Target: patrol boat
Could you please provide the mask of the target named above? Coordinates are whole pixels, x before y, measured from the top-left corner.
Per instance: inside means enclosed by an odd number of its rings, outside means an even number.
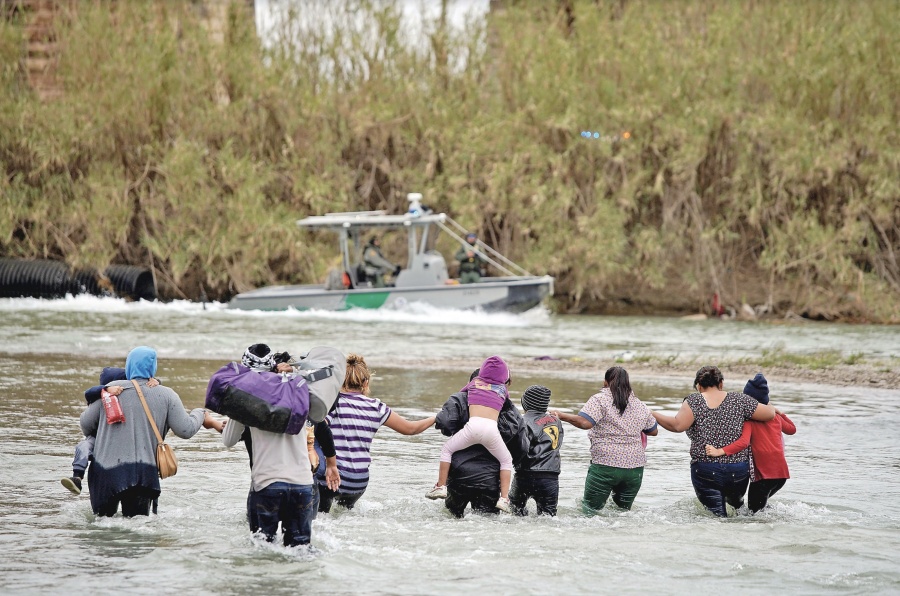
[[[440,252],[430,249],[439,229],[464,245],[465,228],[443,213],[435,214],[421,205],[422,194],[410,193],[407,198],[410,204],[408,212],[402,215],[390,215],[383,211],[346,212],[307,217],[296,222],[302,229],[329,230],[337,234],[341,253],[343,270],[331,270],[325,284],[306,285],[270,286],[239,294],[230,301],[228,308],[248,310],[329,310],[401,308],[410,303],[418,302],[444,308],[492,311],[523,312],[534,307],[553,294],[553,277],[531,274],[479,240],[476,244],[480,257],[503,275],[498,277],[484,277],[477,283],[461,284],[449,278],[446,261]],[[368,231],[405,228],[408,238],[408,262],[394,278],[393,286],[377,288],[365,279],[361,239]]]

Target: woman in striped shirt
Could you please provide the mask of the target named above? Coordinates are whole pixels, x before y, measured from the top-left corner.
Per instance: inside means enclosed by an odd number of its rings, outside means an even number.
[[[324,475],[317,475],[316,479],[320,493],[319,512],[329,512],[334,501],[350,510],[367,488],[371,458],[370,452],[373,436],[383,424],[404,435],[419,434],[434,424],[435,416],[416,421],[408,420],[393,411],[381,401],[368,395],[371,375],[363,357],[355,354],[349,354],[343,387],[334,407],[325,420],[330,426],[334,440],[338,470],[340,474],[340,486],[336,492],[328,488]]]

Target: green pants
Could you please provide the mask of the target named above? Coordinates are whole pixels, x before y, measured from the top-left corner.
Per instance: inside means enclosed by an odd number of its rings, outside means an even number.
[[[459,278],[460,283],[463,284],[478,283],[481,279],[481,274],[477,271],[466,271],[460,273]]]
[[[584,513],[590,514],[604,508],[611,492],[614,503],[624,509],[630,509],[641,487],[644,468],[619,468],[592,463],[589,468],[585,483],[584,495],[582,505]]]

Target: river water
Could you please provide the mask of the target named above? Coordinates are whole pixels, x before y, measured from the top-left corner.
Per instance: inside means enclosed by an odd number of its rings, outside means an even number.
[[[798,353],[829,349],[876,358],[900,357],[897,328],[824,324],[787,325],[682,321],[677,319],[556,316],[540,311],[517,315],[464,313],[413,307],[405,311],[330,313],[250,313],[226,311],[221,305],[131,303],[83,296],[64,300],[0,299],[0,433],[0,553],[0,593],[199,593],[456,594],[462,592],[512,594],[639,592],[654,589],[672,593],[900,593],[900,461],[893,433],[900,424],[900,389],[771,384],[773,401],[797,423],[798,433],[785,441],[792,477],[763,514],[719,520],[702,511],[690,485],[687,437],[664,432],[650,441],[643,486],[631,512],[609,509],[592,519],[580,515],[578,504],[589,459],[587,434],[569,425],[565,429],[559,515],[555,518],[468,515],[459,521],[422,496],[435,480],[442,436],[434,429],[406,438],[384,427],[374,439],[370,487],[355,509],[321,516],[313,523],[313,551],[285,549],[252,539],[243,518],[250,473],[243,446],[225,450],[214,431],[202,430],[191,441],[168,436],[179,455],[179,475],[164,480],[158,515],[140,519],[97,519],[91,514],[87,492],[75,498],[58,483],[69,472],[85,388],[95,384],[101,367],[122,364],[129,349],[143,343],[159,350],[161,379],[179,393],[187,407],[201,406],[209,374],[258,340],[297,353],[315,345],[332,345],[367,356],[376,371],[372,392],[406,417],[425,417],[467,381],[467,372],[442,368],[445,359],[470,358],[472,369],[486,356],[578,358],[597,363],[595,373],[513,373],[513,399],[530,384],[540,382],[553,389],[553,405],[575,411],[598,387],[599,373],[624,349],[636,355],[738,357],[776,348]],[[673,412],[690,389],[691,378],[631,377],[637,394],[653,408]],[[730,379],[725,369],[727,388],[740,389],[746,379]]]

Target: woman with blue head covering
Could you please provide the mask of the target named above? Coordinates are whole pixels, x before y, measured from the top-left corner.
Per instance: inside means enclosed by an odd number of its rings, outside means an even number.
[[[82,414],[80,421],[85,436],[96,435],[92,462],[88,470],[88,483],[92,508],[96,515],[113,516],[120,507],[124,516],[149,515],[151,504],[156,513],[156,503],[161,491],[156,460],[157,438],[139,397],[135,384],[140,387],[157,428],[164,439],[170,428],[180,438],[190,438],[203,426],[211,429],[217,424],[203,408],[197,408],[187,413],[177,393],[164,385],[149,386],[147,381],[155,376],[157,368],[157,355],[154,349],[143,346],[133,349],[128,355],[125,368],[127,381],[114,381],[109,385],[124,387],[118,398],[126,421],[113,424],[107,424],[101,399],[93,403]]]

